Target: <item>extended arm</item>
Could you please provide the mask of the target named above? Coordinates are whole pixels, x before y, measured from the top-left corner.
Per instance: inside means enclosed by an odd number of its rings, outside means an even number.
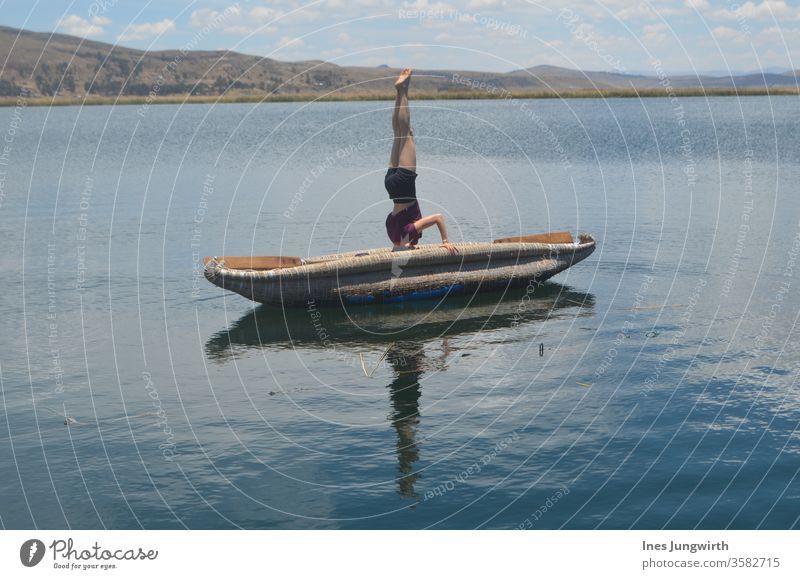
[[[442,247],[445,247],[451,253],[457,253],[458,249],[449,242],[444,216],[441,214],[434,214],[422,218],[414,223],[415,228],[419,232],[435,225],[438,227],[442,240]]]

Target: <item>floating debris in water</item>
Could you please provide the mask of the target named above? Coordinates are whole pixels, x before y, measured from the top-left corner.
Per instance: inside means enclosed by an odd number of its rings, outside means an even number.
[[[395,343],[392,341],[383,353],[376,364],[371,371],[368,372],[365,363],[363,353],[359,352],[359,357],[361,364],[362,369],[366,377],[371,378],[384,359],[388,354],[391,349]]]

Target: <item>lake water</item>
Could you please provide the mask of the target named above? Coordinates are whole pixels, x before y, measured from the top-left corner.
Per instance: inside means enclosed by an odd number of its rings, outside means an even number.
[[[390,208],[382,183],[391,139],[389,102],[0,109],[0,237],[2,273],[0,359],[0,524],[7,528],[797,528],[800,493],[800,339],[796,324],[800,310],[799,101],[793,97],[726,98],[411,102],[419,159],[418,189],[423,212],[445,212],[453,240],[480,240],[550,230],[588,231],[599,241],[595,254],[539,289],[427,303],[319,311],[319,315],[261,307],[208,284],[199,272],[202,255],[310,255],[386,245],[383,221]]]

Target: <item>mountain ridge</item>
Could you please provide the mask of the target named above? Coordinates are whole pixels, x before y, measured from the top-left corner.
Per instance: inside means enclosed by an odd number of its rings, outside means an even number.
[[[38,32],[0,25],[0,58],[5,64],[0,75],[0,97],[16,97],[24,90],[29,96],[58,98],[178,96],[256,97],[260,95],[306,95],[312,97],[337,93],[343,97],[372,97],[389,93],[398,69],[390,67],[344,66],[321,60],[288,62],[231,51],[185,51],[178,49],[147,51],[58,33]],[[657,76],[607,71],[584,71],[548,65],[537,65],[504,73],[477,71],[415,69],[414,87],[420,93],[443,96],[467,93],[478,96],[502,89],[513,94],[547,93],[556,95],[564,91],[607,91],[611,90],[652,91],[662,87]],[[675,75],[669,78],[673,87],[679,89],[729,89],[771,87],[797,87],[797,72],[759,72],[736,76]]]

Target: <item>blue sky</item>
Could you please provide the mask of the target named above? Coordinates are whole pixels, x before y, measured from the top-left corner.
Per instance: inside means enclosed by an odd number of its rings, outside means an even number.
[[[506,71],[544,63],[581,69],[653,72],[656,58],[665,71],[740,71],[771,67],[800,68],[800,0],[571,0],[567,2],[540,0],[391,1],[387,0],[141,0],[0,0],[0,24],[40,31],[57,31],[142,49],[188,48],[197,49],[228,49],[284,60],[323,59],[345,65],[407,65],[423,68]]]

